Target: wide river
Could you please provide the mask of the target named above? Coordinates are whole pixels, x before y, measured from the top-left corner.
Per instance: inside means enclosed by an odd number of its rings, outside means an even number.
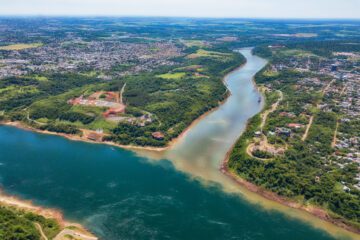
[[[170,150],[161,153],[141,151],[135,152],[103,145],[71,141],[57,136],[45,135],[6,126],[0,126],[0,186],[6,193],[30,200],[40,205],[60,209],[67,219],[81,223],[87,227],[102,239],[116,240],[121,239],[284,239],[312,239],[357,238],[355,236],[303,212],[285,207],[251,193],[240,187],[218,170],[226,153],[242,132],[248,119],[261,110],[262,106],[257,102],[260,96],[252,81],[253,75],[266,65],[265,60],[252,55],[250,49],[242,49],[241,53],[247,58],[247,64],[226,76],[226,85],[232,94],[224,104],[195,124]]]

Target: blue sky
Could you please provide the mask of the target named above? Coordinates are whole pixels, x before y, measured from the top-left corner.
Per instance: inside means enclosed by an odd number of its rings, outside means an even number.
[[[271,18],[356,18],[360,19],[360,0],[0,0],[0,15],[96,15],[127,16],[177,16],[200,17],[240,17]]]

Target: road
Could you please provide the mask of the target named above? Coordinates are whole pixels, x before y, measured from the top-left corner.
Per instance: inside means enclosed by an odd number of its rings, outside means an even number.
[[[279,104],[283,99],[283,93],[279,90],[276,91],[278,92],[280,96],[276,103],[273,104],[271,108],[272,109],[267,110],[263,113],[261,117],[262,117],[262,121],[260,127],[262,133],[263,129],[263,128],[265,125],[268,115],[276,110]]]
[[[84,240],[98,240],[98,238],[96,237],[87,235],[80,233],[77,231],[71,229],[65,228],[53,239],[56,240],[62,240],[69,239],[65,237],[67,236],[71,236],[75,239]]]
[[[302,137],[302,141],[305,141],[308,135],[308,134],[313,122],[314,116],[311,116],[308,124],[305,131],[304,135]]]
[[[124,104],[123,101],[123,94],[125,90],[126,84],[127,83],[125,83],[122,88],[120,92],[120,98],[119,102],[122,104]]]
[[[37,228],[41,235],[41,238],[44,240],[48,240],[47,236],[45,235],[40,224],[38,223],[34,223],[36,228]]]
[[[336,129],[335,129],[333,138],[331,146],[333,147],[331,148],[335,148],[337,140],[337,134],[339,126],[339,120],[337,120],[336,125]]]

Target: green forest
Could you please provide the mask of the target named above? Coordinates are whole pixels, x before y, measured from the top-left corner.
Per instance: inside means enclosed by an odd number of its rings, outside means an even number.
[[[0,206],[0,239],[7,240],[40,240],[41,238],[39,231],[35,226],[35,223],[39,224],[47,237],[50,239],[54,238],[60,231],[60,228],[56,221],[52,219],[47,219],[41,216],[28,212],[9,207]]]

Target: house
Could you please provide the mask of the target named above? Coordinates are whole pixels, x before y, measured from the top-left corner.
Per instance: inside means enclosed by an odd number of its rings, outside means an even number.
[[[261,137],[262,134],[261,131],[257,131],[254,133],[255,137]]]
[[[152,132],[152,137],[155,139],[159,140],[163,140],[164,138],[164,134],[160,132],[154,132],[153,134]]]
[[[346,192],[350,192],[351,190],[349,187],[345,186],[343,186],[343,190]]]
[[[285,117],[294,118],[295,116],[295,114],[293,113],[285,112],[281,112],[279,115],[283,117]]]
[[[290,137],[291,133],[291,129],[286,128],[282,127],[281,128],[277,127],[275,131],[278,136],[282,135],[283,136]]]
[[[299,129],[304,127],[304,125],[297,123],[291,123],[287,124],[287,127],[292,128]]]
[[[338,66],[336,64],[332,64],[334,65],[331,65],[331,70],[332,72],[336,72],[338,70]]]

